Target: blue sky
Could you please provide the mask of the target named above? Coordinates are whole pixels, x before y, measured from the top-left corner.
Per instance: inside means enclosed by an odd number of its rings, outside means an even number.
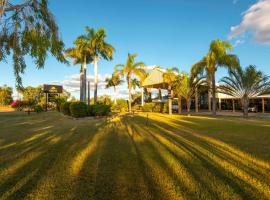
[[[107,41],[113,45],[116,49],[113,61],[109,62],[103,61],[99,62],[99,73],[103,77],[112,72],[115,65],[121,63],[125,62],[128,52],[138,54],[138,60],[144,62],[148,65],[160,65],[163,67],[169,67],[173,66],[177,67],[182,71],[189,71],[190,66],[201,58],[208,51],[209,43],[214,39],[230,40],[235,46],[233,53],[237,54],[241,61],[242,66],[253,64],[266,73],[270,75],[270,45],[269,47],[270,38],[264,36],[269,36],[270,30],[263,25],[270,24],[270,0],[203,0],[205,1],[197,0],[193,1],[187,0],[104,0],[100,1],[78,0],[74,1],[60,0],[51,1],[49,5],[56,18],[60,29],[61,35],[67,47],[71,47],[76,37],[84,32],[85,25],[96,28],[102,27],[107,30]],[[23,79],[23,85],[40,85],[46,83],[58,82],[66,84],[72,84],[79,71],[79,66],[68,66],[58,63],[54,58],[49,55],[44,70],[37,70],[31,60],[27,59],[27,69]],[[12,62],[4,63],[0,63],[1,74],[0,77],[0,85],[7,84],[14,87],[15,83],[13,73]],[[93,76],[93,66],[88,64],[88,74]],[[217,75],[218,79],[224,75],[225,70],[218,70]],[[99,94],[111,92],[100,89]],[[257,6],[252,10],[245,12],[252,6]],[[73,95],[78,96],[78,92],[73,92]],[[262,10],[256,13],[258,7]]]

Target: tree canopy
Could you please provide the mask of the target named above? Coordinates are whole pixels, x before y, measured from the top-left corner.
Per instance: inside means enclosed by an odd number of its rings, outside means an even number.
[[[49,51],[58,61],[66,63],[67,62],[63,54],[64,44],[59,35],[58,27],[53,16],[48,7],[48,0],[24,0],[19,1],[13,0],[1,0],[0,5],[0,56],[0,61],[6,61],[9,56],[12,58],[13,62],[14,73],[16,80],[18,86],[22,86],[22,81],[21,76],[24,72],[26,67],[25,56],[28,55],[33,59],[36,66],[39,69],[44,67],[45,61]]]

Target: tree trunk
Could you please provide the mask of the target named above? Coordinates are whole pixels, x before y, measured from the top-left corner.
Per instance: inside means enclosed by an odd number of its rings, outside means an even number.
[[[216,115],[216,86],[215,77],[213,74],[212,79],[212,101],[213,99],[212,104],[212,113],[215,117]]]
[[[84,98],[83,90],[84,78],[84,70],[83,66],[81,66],[80,75],[80,101],[83,102]]]
[[[211,92],[209,88],[208,95],[208,109],[210,113],[212,109],[211,108]]]
[[[178,96],[178,113],[181,114],[182,112],[182,97],[180,96]]]
[[[232,102],[233,114],[235,111],[235,100],[233,98]]]
[[[90,105],[90,81],[88,81],[88,88],[87,86],[88,90],[88,105]]]
[[[86,69],[86,65],[85,63],[84,74],[84,100],[85,104],[87,101],[87,78]]]
[[[191,100],[189,99],[185,100],[187,101],[187,113],[190,113]]]
[[[196,87],[195,92],[195,112],[198,113],[199,111],[198,98],[198,90]]]
[[[173,91],[170,86],[169,89],[168,102],[169,100],[168,104],[169,103],[168,107],[169,111],[169,115],[173,114],[172,113],[172,101]]]
[[[131,105],[132,98],[131,93],[132,86],[131,85],[131,77],[128,78],[128,83],[129,97],[129,112],[131,113],[132,110]]]
[[[94,59],[94,103],[96,106],[97,102],[97,96],[98,80],[98,59],[96,56]]]
[[[141,87],[141,106],[144,106],[144,89],[145,88]]]
[[[116,91],[116,86],[114,86],[114,104],[118,103],[116,101],[116,94],[117,96]]]
[[[248,113],[249,99],[247,98],[243,98],[242,103],[243,101],[243,116],[247,118],[248,117]]]

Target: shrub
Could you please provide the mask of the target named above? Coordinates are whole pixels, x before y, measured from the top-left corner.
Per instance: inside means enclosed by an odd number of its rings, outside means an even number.
[[[163,109],[163,113],[168,113],[168,109],[169,111],[168,107],[168,103],[164,103]]]
[[[138,111],[141,110],[141,105],[140,104],[136,104],[132,106],[132,110]]]
[[[70,111],[70,106],[71,102],[66,102],[62,103],[60,107],[60,111],[65,115],[70,115],[71,114]]]
[[[89,106],[89,113],[93,114],[91,115],[94,116],[105,116],[109,114],[111,110],[111,107],[108,105],[100,104],[96,104],[98,105]]]
[[[150,103],[145,103],[142,109],[143,109],[144,112],[153,112],[155,105],[156,104],[152,102]]]
[[[113,111],[125,112],[128,111],[128,104],[127,100],[123,99],[118,99],[116,104],[113,105],[112,108]]]
[[[94,109],[95,105],[87,105],[87,116],[95,116],[94,111]]]
[[[33,107],[35,112],[39,113],[43,111],[43,109],[41,105],[36,105]]]
[[[153,112],[163,113],[161,112],[163,112],[164,104],[165,103],[155,103],[153,110]]]
[[[87,115],[87,105],[83,102],[72,102],[69,107],[70,111],[72,117],[79,118],[88,116]]]

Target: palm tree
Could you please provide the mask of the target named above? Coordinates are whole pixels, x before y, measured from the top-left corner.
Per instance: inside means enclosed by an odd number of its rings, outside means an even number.
[[[120,85],[125,81],[121,80],[119,76],[115,74],[112,74],[111,78],[107,78],[106,81],[107,85],[106,83],[106,88],[108,88],[113,87],[114,89],[114,102],[116,105],[116,100],[117,96],[116,98],[117,93],[116,91],[116,87]]]
[[[243,113],[244,117],[248,117],[248,110],[249,102],[250,98],[252,98],[270,91],[270,76],[268,76],[264,75],[261,71],[256,70],[255,66],[251,65],[244,69],[240,68],[238,68],[230,71],[229,76],[222,78],[220,82],[221,82],[222,85],[220,87],[221,92],[223,93],[234,97],[240,99],[243,107]]]
[[[127,59],[126,64],[120,64],[116,65],[115,69],[115,73],[122,75],[120,76],[125,76],[127,80],[128,89],[129,93],[129,112],[131,112],[131,103],[132,99],[131,95],[132,85],[132,77],[135,76],[139,76],[144,73],[145,73],[145,70],[143,69],[145,65],[143,62],[135,62],[135,58],[138,56],[135,54],[128,54],[128,58]]]
[[[174,81],[174,88],[175,92],[178,96],[178,98],[183,98],[186,100],[187,104],[187,110],[188,114],[190,112],[191,100],[191,99],[197,95],[198,86],[202,83],[202,79],[205,77],[198,77],[200,76],[194,77],[195,76],[190,76],[186,73],[184,72],[177,76],[175,83]]]
[[[228,54],[228,50],[232,50],[232,46],[231,43],[224,41],[218,40],[214,40],[210,45],[209,51],[208,53],[203,59],[192,66],[191,71],[192,74],[195,75],[204,71],[206,72],[207,76],[211,82],[212,98],[212,111],[213,115],[216,115],[216,85],[215,74],[218,68],[221,67],[225,67],[229,69],[229,70],[232,69],[239,68],[239,60],[237,56],[232,54]]]
[[[98,78],[98,62],[100,59],[111,60],[113,59],[113,54],[115,50],[113,46],[106,42],[105,41],[106,35],[106,31],[103,29],[99,29],[95,31],[94,29],[87,27],[86,26],[86,30],[87,34],[84,37],[87,42],[86,48],[90,55],[93,61],[94,67],[94,104],[98,103],[97,102],[97,98]]]
[[[81,35],[81,36],[78,37],[74,42],[75,47],[67,49],[65,52],[66,57],[69,57],[74,59],[73,62],[74,65],[81,64],[80,75],[80,101],[85,102],[86,102],[86,79],[86,66],[87,64],[92,62],[92,59],[86,45],[87,45],[87,41],[85,37]]]
[[[179,72],[178,68],[168,68],[163,74],[163,78],[165,83],[167,84],[168,92],[168,103],[169,113],[171,116],[172,112],[172,106],[173,90],[173,85]]]

